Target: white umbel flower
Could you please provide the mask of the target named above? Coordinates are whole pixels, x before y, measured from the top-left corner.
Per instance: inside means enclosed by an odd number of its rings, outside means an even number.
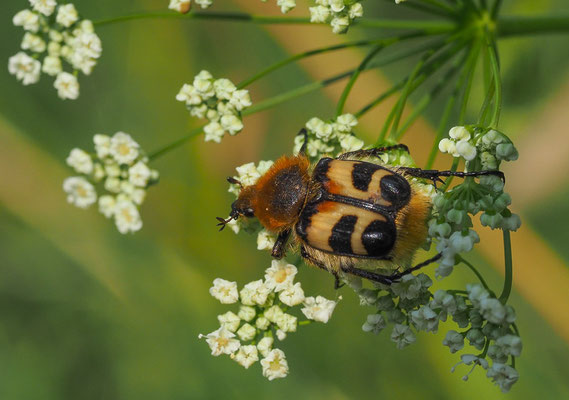
[[[136,232],[142,228],[142,221],[138,210],[134,203],[129,200],[118,200],[115,209],[115,222],[118,229],[120,233],[125,234],[131,232]]]
[[[170,2],[168,8],[183,14],[185,14],[189,12],[191,8],[191,1],[189,0],[170,0]]]
[[[72,204],[80,208],[86,208],[93,204],[97,201],[97,195],[94,186],[84,178],[80,177],[70,177],[65,179],[63,185],[63,189],[67,194],[67,201]]]
[[[37,11],[45,15],[46,16],[50,16],[54,12],[56,5],[57,7],[57,2],[54,0],[29,0],[31,5],[35,11]]]
[[[326,23],[326,22],[330,15],[330,10],[328,7],[321,5],[317,5],[319,6],[311,7],[309,8],[310,16],[310,22],[313,23]]]
[[[305,299],[304,291],[301,287],[300,281],[288,287],[279,293],[279,297],[280,301],[287,305],[291,307],[301,304]]]
[[[270,250],[272,249],[274,245],[276,240],[276,236],[272,234],[265,229],[263,229],[258,233],[257,240],[257,249],[260,250]]]
[[[67,28],[74,24],[78,19],[78,13],[74,5],[70,3],[71,4],[66,4],[62,5],[58,8],[58,12],[56,18],[56,22]]]
[[[256,304],[259,305],[263,305],[267,300],[268,296],[272,291],[264,284],[263,280],[258,280],[249,283],[244,286],[240,293],[241,300],[242,304],[251,306]]]
[[[295,8],[296,6],[296,0],[277,0],[277,4],[280,8],[282,13],[286,13]]]
[[[301,310],[305,316],[309,319],[320,322],[327,323],[331,316],[337,303],[335,301],[329,300],[321,296],[317,296],[316,298],[310,297],[305,298],[304,302],[304,306]]]
[[[119,164],[130,164],[138,157],[139,153],[139,146],[137,142],[135,142],[129,134],[122,132],[118,132],[110,139],[110,153]]]
[[[263,369],[263,375],[271,381],[278,378],[283,378],[287,376],[289,371],[288,364],[285,355],[283,351],[279,349],[272,349],[265,358],[260,361]]]
[[[56,56],[53,56],[49,55],[51,56],[46,56],[43,61],[42,70],[42,72],[46,73],[46,74],[51,76],[55,76],[62,72],[62,64],[60,58]]]
[[[44,52],[46,50],[47,46],[44,40],[39,36],[29,32],[24,35],[21,45],[22,50],[30,50],[31,52],[40,53]]]
[[[13,18],[13,24],[16,26],[22,26],[24,30],[36,33],[39,29],[39,15],[27,9],[26,9],[17,13]]]
[[[213,286],[209,290],[210,294],[215,298],[219,300],[223,304],[232,304],[236,302],[239,298],[237,287],[237,283],[228,281],[220,278],[216,278],[213,282]]]
[[[73,75],[66,72],[62,72],[57,75],[54,85],[58,92],[58,96],[62,99],[77,99],[79,95],[79,86],[77,78]]]
[[[257,361],[259,360],[257,347],[254,345],[245,345],[241,346],[233,358],[235,361],[247,369]]]
[[[211,0],[195,0],[196,4],[201,5],[199,6],[203,9],[210,7],[213,3],[213,1]]]
[[[151,171],[145,163],[139,160],[136,164],[129,168],[129,182],[134,185],[140,187],[146,187],[151,176]]]
[[[235,334],[231,332],[223,327],[207,335],[199,335],[199,338],[205,337],[207,342],[210,347],[212,351],[212,356],[218,356],[222,354],[231,354],[235,352],[240,348],[240,344],[239,340],[235,339],[234,340]]]
[[[257,345],[257,348],[259,352],[263,357],[267,357],[269,353],[272,349],[272,347],[274,340],[272,337],[267,337],[262,338]]]
[[[236,333],[239,337],[244,342],[253,340],[256,334],[256,328],[249,324],[250,323],[245,323]]]
[[[27,85],[37,83],[40,77],[41,63],[24,53],[25,52],[20,52],[10,58],[9,61],[9,67],[8,67],[10,74],[15,75],[18,80],[22,81],[23,85]]]
[[[232,332],[235,332],[239,327],[241,320],[238,315],[230,311],[229,311],[224,314],[218,315],[218,320],[220,324],[221,327],[225,327],[227,329]]]
[[[109,218],[113,216],[115,212],[116,200],[117,199],[113,196],[109,195],[104,195],[99,198],[99,212],[103,214],[105,217]]]
[[[78,148],[73,148],[66,160],[67,164],[73,168],[77,172],[85,174],[90,174],[93,170],[93,162],[90,155],[84,151]]]
[[[266,269],[265,274],[265,284],[268,288],[277,292],[284,290],[292,285],[294,277],[297,273],[297,268],[293,264],[289,264],[284,260],[273,260],[270,268]]]

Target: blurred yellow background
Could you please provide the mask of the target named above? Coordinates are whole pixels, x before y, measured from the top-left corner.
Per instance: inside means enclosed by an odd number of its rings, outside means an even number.
[[[73,146],[91,150],[94,133],[128,132],[149,152],[185,135],[196,123],[174,95],[202,69],[238,82],[291,54],[329,44],[371,36],[376,31],[353,28],[347,36],[334,36],[328,28],[309,26],[256,26],[244,23],[164,19],[135,21],[96,28],[105,49],[91,77],[80,76],[81,96],[77,101],[60,101],[52,87],[52,79],[44,75],[38,85],[24,87],[4,68],[0,78],[0,399],[221,399],[225,398],[396,399],[491,399],[505,397],[479,370],[466,383],[460,379],[468,367],[449,373],[458,358],[441,345],[444,334],[453,324],[443,325],[438,335],[419,333],[416,345],[398,351],[385,332],[376,337],[360,329],[371,308],[360,307],[356,296],[346,287],[339,292],[344,296],[329,324],[304,326],[282,343],[292,373],[284,380],[267,382],[256,364],[247,371],[226,357],[213,358],[206,344],[196,336],[218,329],[216,315],[227,310],[207,293],[216,276],[243,284],[259,278],[270,263],[270,255],[256,250],[255,238],[217,231],[215,217],[227,215],[232,198],[224,178],[245,162],[276,158],[291,151],[293,136],[310,117],[332,118],[344,82],[246,118],[244,132],[219,144],[204,143],[201,136],[152,163],[161,173],[160,185],[150,188],[142,212],[144,228],[134,235],[123,236],[93,208],[85,212],[66,203],[62,180],[73,173],[64,161]],[[506,167],[506,189],[513,197],[512,210],[522,215],[522,230],[512,234],[515,288],[510,303],[516,308],[524,349],[516,365],[521,377],[508,396],[512,399],[569,399],[569,246],[569,173],[569,34],[506,39],[499,42],[505,97],[500,127],[517,145],[521,159]],[[349,50],[306,60],[270,75],[249,88],[254,103],[292,88],[352,68],[363,58],[364,50]],[[412,61],[362,75],[350,97],[345,110],[356,111],[414,65]],[[482,240],[472,258],[495,290],[501,289],[503,260],[501,234],[478,227]],[[166,10],[168,0],[74,1],[81,15],[94,20],[145,10]],[[437,102],[404,138],[419,165],[425,162],[443,104]],[[18,52],[23,30],[12,25],[12,15],[29,4],[26,0],[4,0],[0,5],[1,61]],[[522,15],[569,12],[567,0],[504,1],[504,13]],[[238,10],[260,14],[279,14],[274,0],[216,0],[214,10]],[[299,277],[308,292],[334,298],[333,279],[322,272],[300,266]],[[383,105],[364,116],[356,132],[369,141],[376,138],[390,107]],[[476,279],[468,270],[458,267],[452,277],[435,284],[441,288],[458,288]],[[369,1],[364,4],[366,16],[398,17],[392,5]],[[471,101],[470,122],[475,120],[480,101]],[[451,159],[440,156],[438,167],[448,168]]]

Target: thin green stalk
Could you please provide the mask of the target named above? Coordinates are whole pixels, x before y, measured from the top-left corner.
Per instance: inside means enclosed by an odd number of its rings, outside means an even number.
[[[434,4],[428,4],[429,0],[424,1],[426,2],[421,2],[405,1],[399,4],[403,6],[415,9],[430,14],[440,16],[447,18],[450,18],[456,15],[456,14],[452,8],[448,7],[449,11],[445,8],[441,8],[433,5]]]
[[[477,277],[485,289],[492,293],[493,293],[484,279],[481,273],[469,262],[461,256],[458,256],[459,262],[460,262],[467,266]]]
[[[198,127],[200,128],[195,128],[186,135],[163,147],[153,152],[148,155],[149,160],[154,160],[164,154],[180,146],[186,142],[190,139],[198,135],[203,132],[203,126]]]
[[[478,124],[485,125],[486,117],[487,119],[487,114],[490,108],[491,103],[494,96],[495,86],[490,86],[485,97],[479,116],[478,120]]]
[[[308,325],[312,323],[314,321],[310,320],[302,320],[304,321],[299,321],[298,324],[299,326]]]
[[[502,4],[502,0],[495,0],[491,12],[491,17],[492,19],[496,19],[496,17],[498,14]]]
[[[310,22],[310,17],[272,16],[256,15],[239,12],[210,12],[193,12],[186,14],[182,14],[174,12],[143,12],[115,17],[94,21],[94,25],[100,26],[113,24],[128,21],[144,19],[158,19],[162,18],[171,19],[185,19],[222,20],[234,22],[246,22],[258,24],[308,24],[328,26],[328,24],[317,24]],[[388,29],[399,29],[420,30],[426,33],[431,34],[443,33],[452,31],[456,29],[456,24],[451,21],[424,21],[404,20],[382,19],[371,19],[361,18],[352,23],[353,26]]]
[[[505,265],[505,273],[504,286],[501,294],[499,300],[504,304],[506,304],[511,293],[513,277],[512,258],[511,246],[510,231],[508,230],[503,230],[504,251]]]
[[[433,49],[424,54],[423,56],[413,69],[402,91],[399,101],[394,109],[395,111],[386,122],[383,127],[380,136],[381,140],[384,140],[389,127],[389,123],[393,120],[391,127],[390,138],[394,138],[396,134],[399,124],[407,99],[411,93],[411,90],[415,79],[429,58],[435,53],[437,49]]]
[[[522,16],[499,16],[497,20],[496,29],[496,35],[501,38],[514,36],[559,33],[569,33],[569,14],[563,15],[548,15],[532,17]]]
[[[495,47],[495,43],[490,36],[490,32],[486,31],[485,37],[488,54],[490,60],[490,64],[492,68],[492,72],[495,89],[495,93],[494,108],[490,125],[493,127],[497,127],[499,120],[501,110],[502,100],[502,85],[501,81],[500,70],[497,57],[497,51]]]
[[[348,96],[352,88],[360,74],[362,70],[364,70],[369,62],[375,57],[377,53],[385,47],[382,43],[373,48],[359,65],[354,71],[344,89],[341,95],[337,105],[336,113],[336,117],[342,114],[343,109]]]
[[[459,125],[463,125],[465,122],[466,113],[471,90],[475,71],[479,53],[481,49],[481,45],[479,41],[477,41],[473,44],[474,48],[472,58],[468,61],[467,70],[468,70],[467,75],[465,87],[463,94],[462,101],[459,113],[458,122]]]

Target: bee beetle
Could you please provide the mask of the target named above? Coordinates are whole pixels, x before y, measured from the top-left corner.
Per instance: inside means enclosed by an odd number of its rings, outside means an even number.
[[[285,255],[288,241],[292,239],[293,247],[300,248],[300,254],[307,263],[328,271],[335,276],[335,288],[339,288],[339,273],[348,273],[379,283],[390,284],[399,280],[402,276],[429,264],[440,258],[439,254],[409,269],[414,254],[427,238],[427,222],[430,217],[431,198],[422,192],[410,181],[411,177],[426,178],[436,184],[444,176],[468,176],[497,175],[504,179],[503,173],[499,171],[459,172],[403,167],[390,167],[362,161],[362,158],[377,157],[385,152],[397,149],[408,151],[408,147],[402,144],[343,153],[336,158],[322,157],[313,168],[306,155],[307,135],[304,129],[298,135],[304,135],[304,143],[298,155],[292,157],[282,156],[272,166],[254,185],[242,186],[237,200],[232,204],[229,219],[217,217],[221,231],[228,222],[242,216],[249,218],[256,217],[267,230],[278,235],[272,251],[272,257],[279,259]],[[359,268],[365,264],[377,267],[401,267],[404,271],[388,275],[383,275],[366,268]],[[227,178],[230,183],[242,185],[235,178]]]

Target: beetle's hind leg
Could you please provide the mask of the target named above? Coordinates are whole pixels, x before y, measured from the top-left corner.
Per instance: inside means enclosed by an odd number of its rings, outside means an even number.
[[[403,150],[409,153],[408,147],[404,144],[399,144],[395,145],[382,147],[378,147],[369,149],[365,149],[344,153],[338,156],[337,159],[341,160],[345,160],[354,158],[373,157],[378,157],[382,154],[389,151],[396,150]]]
[[[306,250],[304,246],[301,246],[300,253],[301,251],[301,257],[310,263],[326,271],[331,273],[334,276],[335,280],[334,288],[337,290],[343,286],[340,282],[339,276],[337,272],[330,271],[325,265],[318,260],[317,260],[309,254]]]
[[[463,178],[470,177],[476,177],[492,175],[497,176],[505,183],[505,177],[503,171],[493,170],[488,170],[465,172],[446,170],[425,170],[420,168],[404,167],[399,167],[398,171],[414,177],[432,180],[436,188],[436,182],[444,183],[440,177],[449,177],[454,176]]]
[[[373,272],[368,270],[357,268],[351,265],[340,265],[343,272],[347,273],[375,282],[381,283],[386,285],[390,285],[398,280],[396,276],[395,279],[392,279],[392,276],[384,275]]]
[[[399,273],[393,274],[388,276],[388,277],[392,282],[396,282],[400,280],[402,277],[422,268],[429,265],[434,262],[438,260],[442,257],[442,253],[438,253],[438,254],[420,263],[413,267]]]

